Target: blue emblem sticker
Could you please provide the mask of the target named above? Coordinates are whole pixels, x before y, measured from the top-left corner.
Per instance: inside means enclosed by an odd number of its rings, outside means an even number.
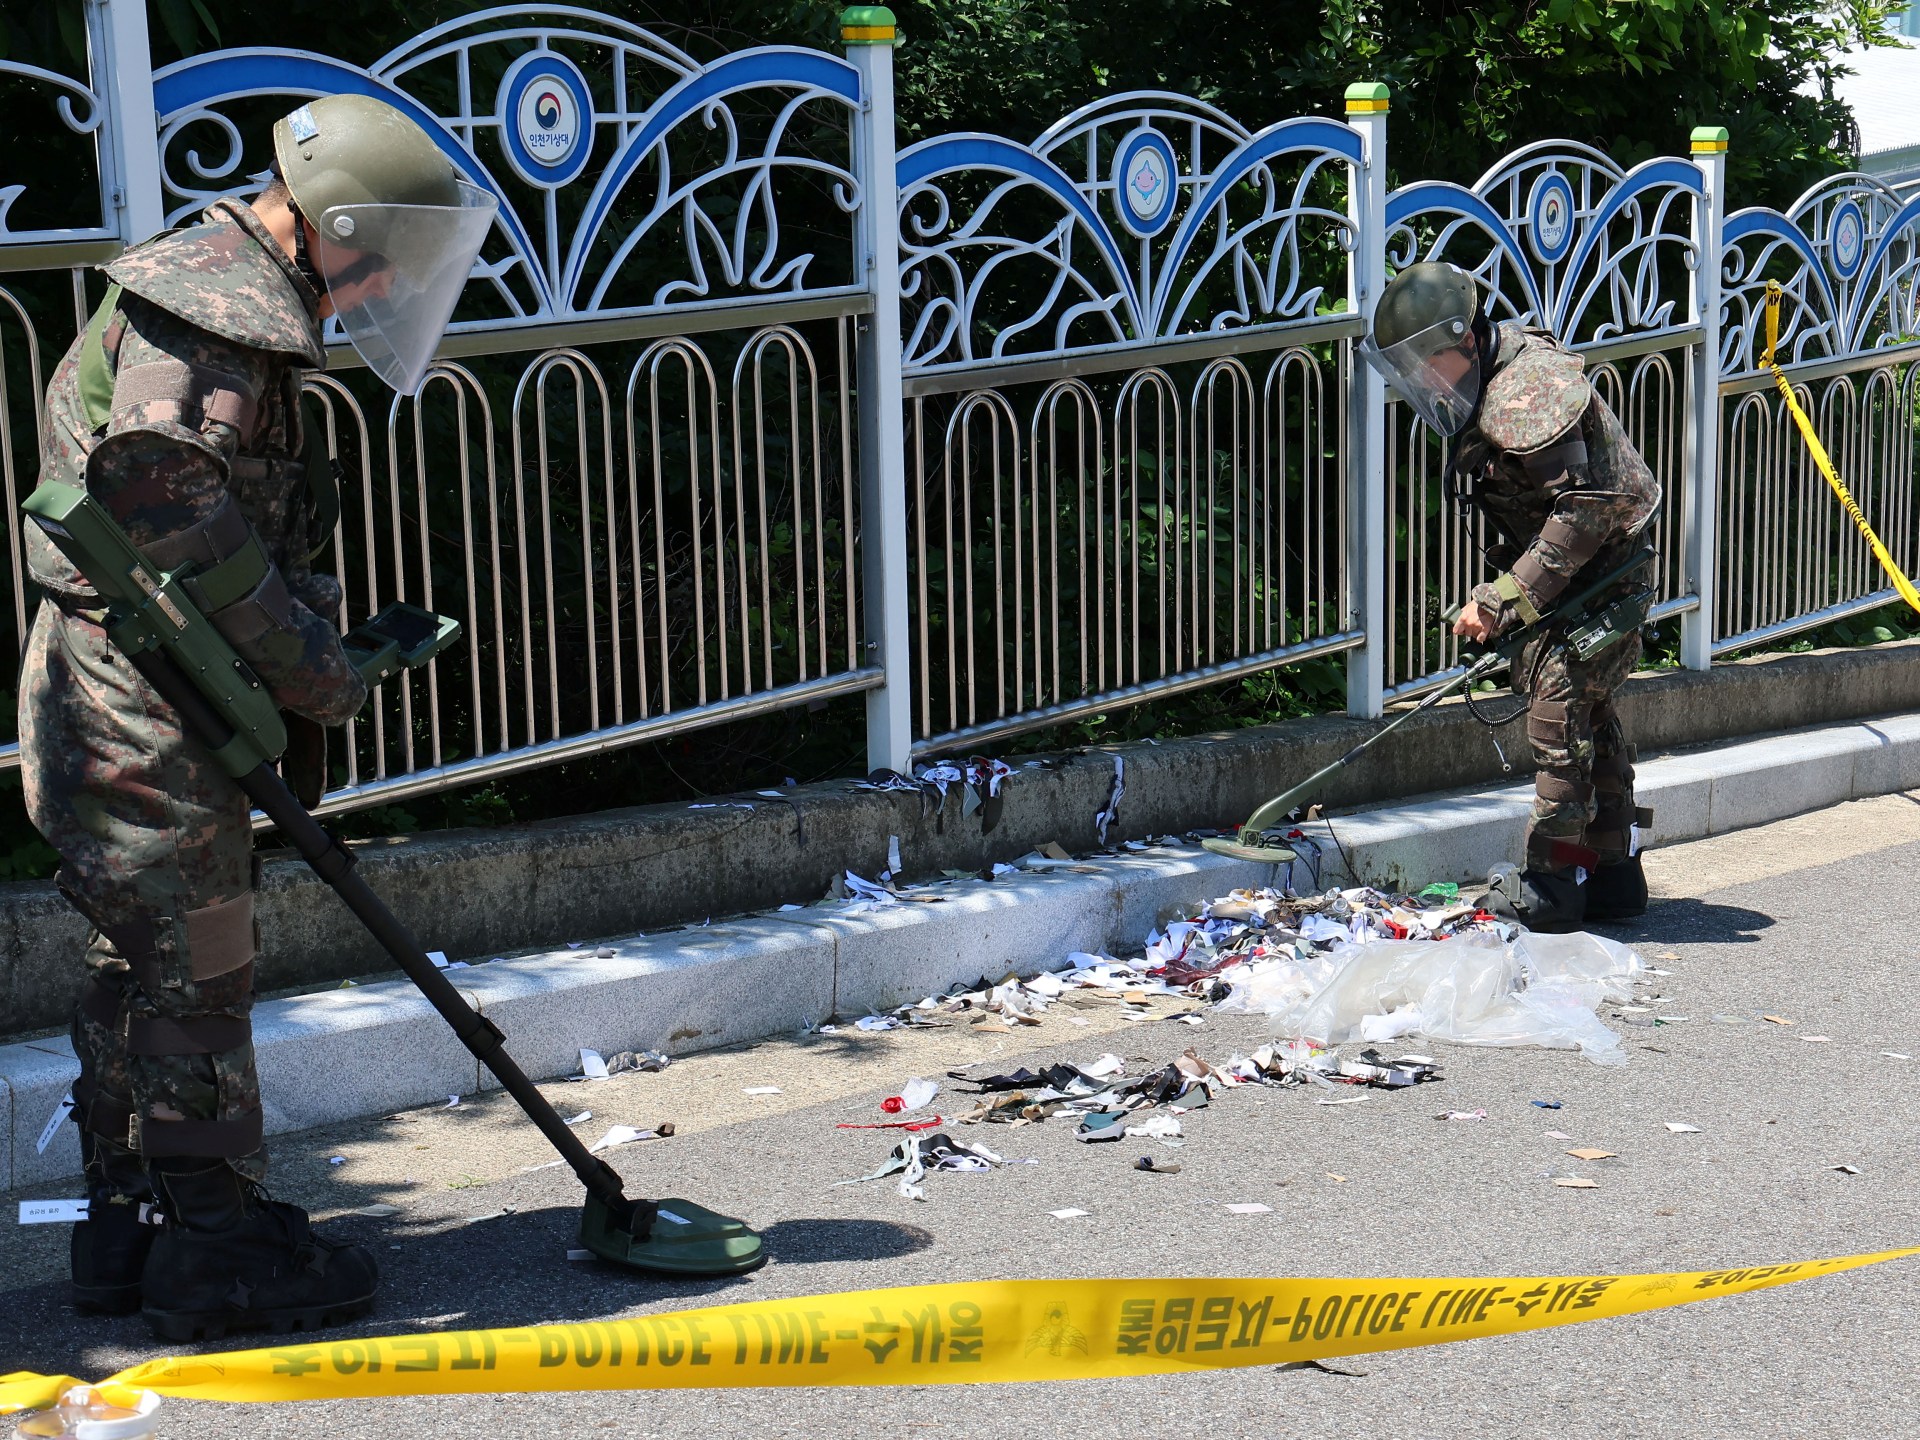
[[[1569,181],[1559,171],[1549,170],[1540,176],[1533,185],[1528,203],[1528,246],[1542,264],[1553,265],[1565,258],[1571,246],[1574,234],[1574,195]]]
[[[1842,279],[1851,280],[1857,275],[1863,262],[1866,244],[1864,215],[1857,203],[1849,199],[1837,206],[1832,213],[1827,232],[1830,259],[1834,270]]]
[[[563,186],[579,175],[591,155],[594,113],[592,97],[581,71],[567,58],[548,51],[534,51],[519,58],[507,69],[500,88],[499,116],[505,148],[514,170],[529,183],[549,190]]]
[[[1178,201],[1178,164],[1171,144],[1160,133],[1144,126],[1130,133],[1121,143],[1115,157],[1113,177],[1118,217],[1128,233],[1143,239],[1159,234],[1171,222]]]

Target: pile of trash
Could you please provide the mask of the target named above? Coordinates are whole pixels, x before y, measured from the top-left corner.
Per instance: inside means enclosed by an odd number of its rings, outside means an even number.
[[[1204,1107],[1221,1091],[1245,1085],[1317,1087],[1328,1105],[1359,1098],[1341,1087],[1399,1090],[1442,1080],[1438,1060],[1425,1054],[1392,1054],[1379,1047],[1415,1036],[1458,1044],[1576,1049],[1596,1065],[1625,1064],[1620,1040],[1595,1013],[1603,1002],[1630,999],[1632,982],[1647,969],[1632,949],[1595,934],[1539,935],[1507,923],[1459,897],[1457,885],[1436,885],[1407,897],[1363,887],[1301,897],[1285,890],[1235,890],[1155,929],[1137,959],[1075,953],[1060,970],[964,987],[858,1022],[869,1029],[952,1024],[957,1017],[1010,1030],[1033,1024],[1053,1004],[1115,1002],[1130,1020],[1171,1019],[1202,1025],[1208,1012],[1259,1012],[1272,1016],[1276,1041],[1213,1064],[1191,1048],[1165,1064],[1131,1076],[1121,1056],[978,1076],[956,1069],[948,1077],[969,1086],[967,1107],[871,1127],[906,1131],[888,1163],[863,1181],[898,1175],[901,1194],[924,1200],[923,1180],[934,1170],[988,1171],[1009,1163],[987,1147],[922,1133],[946,1125],[1072,1123],[1076,1140],[1096,1144],[1132,1138],[1180,1146],[1182,1115]],[[1195,1002],[1196,1008],[1170,1016],[1150,1004],[1156,996]],[[916,1078],[909,1111],[930,1103],[938,1086]],[[1176,1172],[1143,1155],[1136,1168]]]
[[[1594,1013],[1603,1002],[1630,999],[1632,981],[1647,968],[1628,946],[1591,934],[1542,935],[1514,926],[1461,899],[1450,883],[1398,898],[1364,886],[1305,897],[1278,890],[1235,891],[1155,930],[1137,959],[1073,953],[1066,968],[1022,980],[1015,976],[924,999],[862,1026],[938,1024],[940,1016],[969,1011],[975,1023],[995,1018],[1008,1028],[1039,1023],[1039,1014],[1072,991],[1120,1001],[1136,1019],[1160,1018],[1146,1004],[1153,995],[1193,999],[1203,1007],[1175,1017],[1199,1024],[1206,1009],[1267,1013],[1280,1039],[1306,1044],[1309,1054],[1352,1043],[1379,1044],[1415,1036],[1461,1044],[1576,1049],[1597,1065],[1625,1064],[1621,1041]],[[1288,1064],[1335,1075],[1339,1066],[1289,1060]]]

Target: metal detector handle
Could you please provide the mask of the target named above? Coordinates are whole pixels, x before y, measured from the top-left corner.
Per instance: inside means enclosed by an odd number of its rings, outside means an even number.
[[[504,1035],[492,1021],[476,1012],[427,957],[420,942],[357,873],[353,856],[309,814],[270,765],[262,763],[234,778],[255,806],[267,816],[310,866],[340,897],[471,1051],[494,1075],[567,1163],[588,1191],[617,1215],[628,1215],[637,1203],[626,1198],[621,1177],[584,1144],[504,1049]],[[233,739],[228,724],[168,654],[157,649],[130,654],[131,664],[180,715],[188,732],[217,753]]]
[[[342,644],[348,658],[370,689],[405,669],[421,667],[460,639],[462,624],[456,617],[439,614],[398,600],[344,635]]]

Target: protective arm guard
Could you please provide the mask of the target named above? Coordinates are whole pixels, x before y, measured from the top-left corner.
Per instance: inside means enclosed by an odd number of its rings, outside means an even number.
[[[234,455],[281,360],[237,345],[133,300],[116,365],[111,414],[86,463],[86,487],[161,572],[190,563],[194,572],[186,582],[198,608],[265,684],[280,707],[327,725],[342,723],[360,709],[367,687],[347,659],[333,624],[294,599],[261,540],[235,503],[226,483]]]

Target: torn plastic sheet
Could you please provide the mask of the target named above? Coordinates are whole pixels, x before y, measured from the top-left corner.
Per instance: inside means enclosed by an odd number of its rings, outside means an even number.
[[[1437,941],[1372,940],[1304,958],[1273,958],[1244,966],[1232,975],[1232,993],[1221,1009],[1264,1011],[1274,1018],[1276,1032],[1330,1047],[1356,1040],[1375,1041],[1415,1034],[1461,1044],[1579,1049],[1593,1064],[1620,1065],[1627,1061],[1619,1038],[1594,1012],[1601,1003],[1627,999],[1629,983],[1643,967],[1638,955],[1624,945],[1592,934],[1546,935],[1522,931],[1509,941],[1490,931],[1478,930]]]

